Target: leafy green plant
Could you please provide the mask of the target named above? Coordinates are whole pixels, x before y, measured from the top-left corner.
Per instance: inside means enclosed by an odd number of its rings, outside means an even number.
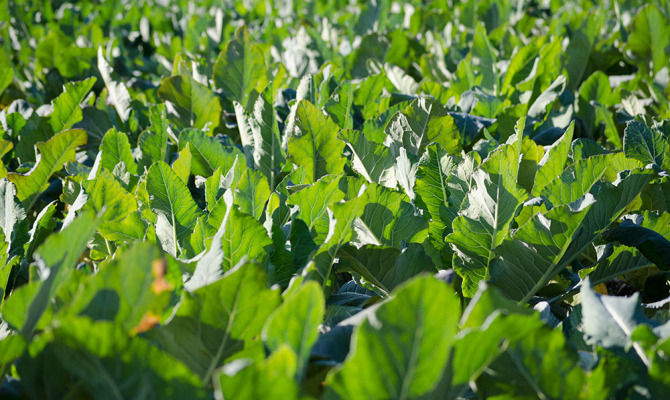
[[[0,2],[0,371],[0,398],[432,399],[499,398],[559,399],[663,398],[670,389],[670,321],[670,111],[669,2],[511,1],[236,1],[84,2]]]

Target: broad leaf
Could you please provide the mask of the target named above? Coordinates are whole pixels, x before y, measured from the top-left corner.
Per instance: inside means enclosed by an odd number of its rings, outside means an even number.
[[[22,227],[20,223],[26,219],[26,213],[16,197],[17,192],[15,186],[10,182],[3,178],[0,182],[0,227],[2,230],[4,238],[8,246],[7,251],[11,250],[12,245],[15,240],[21,237],[24,232],[21,232]]]
[[[353,169],[360,174],[369,182],[376,183],[394,189],[397,185],[394,166],[395,162],[391,149],[382,144],[373,142],[368,140],[363,132],[356,130],[342,130],[339,136],[349,147],[353,154],[351,165]]]
[[[318,328],[322,321],[325,313],[325,301],[322,288],[315,282],[308,281],[288,297],[284,301],[270,317],[267,322],[263,331],[263,340],[272,352],[280,349],[282,345],[287,344],[297,356],[296,378],[299,382],[303,377],[311,349],[318,337],[319,333]]]
[[[652,266],[653,262],[649,261],[638,249],[629,247],[625,245],[613,246],[610,244],[605,246],[598,253],[598,259],[594,267],[580,271],[580,275],[584,277],[588,274],[590,281],[594,286],[616,277],[633,271],[639,269]],[[643,213],[643,220],[641,224],[636,226],[643,229],[647,229],[652,232],[656,232],[666,239],[670,238],[670,214],[666,213],[660,215],[650,212]],[[623,240],[635,240],[635,237],[627,237]],[[607,238],[608,230],[602,235]],[[657,250],[653,248],[651,250],[654,254]],[[665,260],[659,259],[660,264]]]
[[[15,184],[17,191],[17,196],[22,203],[27,211],[31,209],[37,198],[47,187],[51,176],[56,172],[62,169],[65,162],[74,160],[76,148],[86,143],[87,138],[86,131],[79,129],[74,129],[61,132],[55,135],[46,142],[36,144],[38,161],[34,168],[28,173],[24,175],[16,173],[8,173],[7,178]]]
[[[260,92],[268,82],[266,68],[266,57],[262,46],[251,42],[249,31],[245,27],[237,30],[233,39],[229,40],[215,61],[213,68],[213,79],[216,86],[231,100],[235,100],[245,108],[250,106],[249,102],[252,91]]]
[[[542,287],[566,265],[560,263],[571,243],[572,237],[579,228],[586,217],[589,209],[595,201],[592,197],[587,197],[574,204],[564,205],[553,208],[545,214],[537,214],[518,230],[514,233],[513,237],[504,241],[496,251],[497,259],[492,262],[491,275],[493,284],[501,289],[504,294],[515,300],[526,300]]]
[[[358,249],[349,245],[345,246],[339,250],[337,254],[339,258],[338,270],[355,273],[376,286],[384,292],[389,293],[397,286],[422,272],[436,272],[431,261],[420,244],[410,243],[408,247],[402,250],[391,247],[387,247],[367,245]]]
[[[546,185],[541,192],[541,196],[547,199],[554,206],[562,205],[572,203],[580,198],[590,191],[595,184],[599,182],[605,173],[613,158],[612,156],[606,154],[579,160],[565,169],[563,173]]]
[[[603,239],[609,242],[615,241],[628,246],[637,248],[647,259],[655,263],[662,270],[670,270],[670,241],[659,233],[647,228],[638,225],[627,219],[618,226],[603,233]]]
[[[313,183],[326,174],[341,174],[346,160],[342,155],[344,143],[337,139],[338,126],[328,117],[323,114],[317,107],[305,100],[298,103],[296,111],[296,125],[297,131],[293,133],[288,142],[288,150],[289,158],[297,165],[305,169],[305,182],[299,183]]]
[[[667,56],[665,49],[669,43],[669,31],[666,13],[665,17],[654,4],[649,4],[639,10],[631,25],[631,33],[626,44],[626,48],[631,51],[635,59],[642,67],[642,71],[656,73],[664,67],[668,65]],[[651,60],[652,67],[650,71],[648,65]]]
[[[66,385],[71,384],[78,387],[76,396],[94,397],[104,399],[131,398],[139,393],[152,393],[160,398],[171,399],[189,398],[196,399],[207,399],[204,391],[198,384],[198,379],[186,366],[142,338],[125,336],[119,327],[108,321],[94,321],[89,318],[71,317],[64,320],[49,333],[52,340],[33,362],[33,366],[20,369],[28,387],[40,388],[44,383],[44,377],[38,372],[52,362],[57,362],[61,367],[59,375],[51,375],[46,379],[51,380],[51,388],[55,390],[73,390]]]
[[[578,398],[586,379],[585,373],[578,364],[578,356],[566,343],[565,337],[560,330],[551,330],[545,326],[538,329],[532,330],[513,344],[509,346],[503,354],[485,370],[485,374],[478,380],[477,385],[484,396],[507,395],[516,398]],[[523,326],[513,326],[508,328],[522,330]],[[519,321],[528,324],[528,317]]]
[[[183,292],[181,302],[174,316],[163,326],[150,332],[150,337],[160,343],[165,351],[180,360],[199,376],[203,382],[208,383],[216,368],[222,365],[227,357],[242,349],[244,342],[250,341],[259,336],[267,319],[279,304],[279,292],[266,288],[266,273],[254,264],[244,264],[230,271],[221,279],[209,285],[200,288],[193,292]]]
[[[422,156],[426,146],[433,142],[437,142],[450,153],[454,153],[461,142],[461,136],[454,120],[438,102],[425,96],[415,100],[401,112],[396,113],[388,123],[385,129],[389,140],[398,146],[403,147],[409,152],[417,156]]]
[[[102,140],[100,149],[102,153],[101,160],[101,166],[112,172],[120,162],[123,162],[126,170],[132,174],[137,174],[138,172],[137,165],[133,157],[129,141],[127,135],[114,129],[110,129],[105,135]]]
[[[670,149],[670,144],[658,130],[650,128],[643,122],[638,120],[632,120],[627,125],[625,131],[623,145],[623,150],[627,157],[636,159],[646,164],[652,164],[658,168],[662,168],[666,156]]]
[[[406,243],[415,242],[421,242],[427,237],[428,223],[417,213],[415,208],[410,204],[408,195],[374,184],[370,184],[360,198],[366,201],[363,213],[354,223],[354,230],[356,235],[354,242],[360,245],[368,244],[392,246],[401,249]]]
[[[278,183],[280,174],[285,162],[286,157],[273,107],[273,99],[271,90],[268,86],[258,97],[254,105],[252,115],[247,115],[243,107],[238,102],[234,103],[235,111],[241,138],[247,160],[249,166],[262,172],[266,177],[272,190]]]
[[[323,243],[329,233],[330,225],[330,216],[328,212],[328,207],[344,198],[344,194],[339,189],[339,179],[331,176],[327,176],[320,179],[312,185],[295,193],[290,195],[287,201],[288,204],[297,205],[299,209],[297,216],[304,222],[311,233],[314,241],[318,244]]]
[[[163,162],[157,162],[150,169],[147,176],[147,190],[149,194],[151,207],[154,212],[163,216],[169,225],[170,232],[170,236],[174,245],[184,246],[187,239],[195,226],[197,218],[202,214],[192,197],[187,187],[169,166]]]
[[[210,177],[216,169],[220,168],[223,173],[228,172],[235,162],[235,158],[240,153],[234,148],[226,147],[220,142],[216,138],[207,136],[202,130],[194,129],[184,129],[179,137],[179,150],[182,150],[188,144],[190,148],[190,152],[192,156],[191,172],[195,175],[206,177]]]
[[[606,347],[618,346],[627,348],[632,344],[631,335],[636,325],[649,322],[640,306],[637,293],[630,297],[606,296],[596,294],[591,287],[588,277],[584,282],[581,289],[582,303],[582,320],[584,333],[588,341]]]
[[[298,399],[298,388],[294,380],[294,376],[297,365],[296,356],[289,346],[285,345],[274,352],[265,360],[261,362],[253,362],[247,359],[233,361],[222,368],[218,380],[214,382],[216,398],[231,398],[243,400],[267,399],[272,400],[289,400]]]
[[[256,219],[239,211],[234,206],[230,212],[222,239],[222,246],[224,257],[222,265],[223,270],[226,271],[233,269],[239,262],[245,260],[255,261],[263,267],[267,261],[268,251],[267,247],[272,245],[271,239],[269,238],[265,229]]]
[[[234,192],[234,203],[239,206],[240,211],[252,216],[256,219],[260,220],[271,192],[268,182],[260,172],[248,169],[240,177]]]
[[[68,283],[77,261],[85,249],[89,240],[96,230],[97,220],[91,213],[84,213],[73,221],[69,226],[59,233],[50,236],[37,250],[38,261],[41,271],[41,281],[34,282],[20,289],[25,296],[14,295],[2,304],[2,314],[6,321],[16,327],[27,340],[31,338],[41,318],[49,306],[60,287]]]
[[[565,167],[569,152],[571,148],[574,131],[574,123],[571,123],[561,138],[552,144],[549,149],[546,149],[543,157],[538,164],[538,169],[535,175],[533,190],[533,195],[539,195],[546,185],[548,184],[562,173]]]
[[[454,252],[453,267],[463,278],[462,288],[465,295],[471,297],[475,292],[479,281],[489,277],[489,266],[495,257],[494,251],[506,238],[517,209],[528,195],[517,183],[521,141],[517,139],[514,143],[503,146],[489,157],[473,175],[475,185],[470,191],[452,225],[453,232],[446,237]]]
[[[462,197],[454,201],[452,190],[448,185],[448,179],[456,168],[456,159],[448,155],[439,145],[435,144],[428,147],[421,159],[419,165],[415,190],[425,205],[430,214],[429,233],[434,244],[439,250],[445,246],[444,240],[445,230],[451,231],[451,219],[445,218],[446,210],[450,208],[458,211]],[[453,205],[452,202],[459,202]]]
[[[221,113],[222,109],[219,100],[211,90],[196,81],[190,75],[176,75],[163,80],[158,90],[158,96],[162,99],[169,102],[167,108],[170,115],[174,116],[176,123],[185,128],[208,129],[210,132],[219,126]]]
[[[89,199],[83,209],[90,209],[101,215],[100,229],[103,230],[108,227],[113,227],[127,218],[129,214],[137,210],[137,201],[133,195],[126,191],[108,170],[101,170],[94,180],[85,181],[84,186]]]
[[[311,259],[305,267],[303,272],[306,280],[315,280],[323,286],[325,286],[331,277],[332,268],[335,261],[337,253],[344,244],[351,239],[355,222],[362,214],[365,204],[361,197],[344,202],[335,203],[328,207],[332,212],[332,218],[330,218],[329,228],[327,236],[327,241],[317,249]]]
[[[492,269],[491,276],[494,283],[509,297],[524,303],[528,300],[597,238],[649,181],[652,177],[647,173],[635,173],[623,178],[616,187],[608,183],[600,185],[594,195],[588,194],[574,203],[553,208],[544,215],[538,214],[522,227],[496,251],[499,258]]]
[[[130,116],[131,108],[130,104],[131,100],[130,95],[125,85],[112,77],[113,69],[109,63],[105,60],[102,47],[98,47],[97,62],[98,69],[108,91],[108,96],[109,100],[116,110],[122,122],[126,122]]]
[[[422,276],[412,280],[395,291],[391,300],[377,309],[372,316],[365,320],[356,331],[352,340],[352,353],[341,367],[336,369],[329,374],[327,382],[340,398],[346,399],[360,396],[371,399],[403,398],[413,398],[426,394],[437,384],[445,364],[456,333],[459,315],[459,305],[457,297],[443,282],[428,276]],[[431,293],[430,299],[424,294]]]
[[[93,77],[82,81],[65,84],[63,93],[56,98],[53,103],[53,111],[50,117],[50,122],[53,132],[58,132],[70,128],[82,119],[82,111],[80,105],[97,80]]]
[[[140,135],[138,141],[138,145],[142,152],[142,164],[148,168],[153,161],[161,161],[168,162],[167,158],[168,130],[168,123],[165,104],[154,105],[150,109],[150,116],[151,127]]]

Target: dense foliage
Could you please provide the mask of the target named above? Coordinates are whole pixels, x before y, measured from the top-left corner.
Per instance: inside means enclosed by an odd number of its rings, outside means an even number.
[[[0,398],[204,399],[386,399],[527,398],[554,399],[661,398],[670,392],[670,85],[670,1],[358,1],[350,0],[222,1],[0,1],[0,5]]]

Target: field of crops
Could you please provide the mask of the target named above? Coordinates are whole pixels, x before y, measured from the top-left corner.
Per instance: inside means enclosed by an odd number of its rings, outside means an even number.
[[[0,399],[484,399],[663,399],[670,391],[670,1],[540,1],[172,0],[56,1],[1,0],[0,15]]]

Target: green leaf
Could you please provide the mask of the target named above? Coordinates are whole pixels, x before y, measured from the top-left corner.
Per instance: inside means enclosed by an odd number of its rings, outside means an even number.
[[[499,83],[497,77],[497,73],[496,58],[493,47],[489,41],[487,36],[487,32],[484,24],[480,22],[475,28],[471,51],[474,63],[474,68],[477,75],[481,76],[481,87],[493,95],[499,90]]]
[[[296,378],[299,382],[303,377],[311,349],[319,335],[318,327],[322,323],[325,312],[325,300],[321,286],[314,281],[306,282],[286,299],[267,320],[262,337],[269,349],[273,351],[280,349],[282,345],[287,344],[297,356]]]
[[[416,183],[416,176],[418,168],[418,162],[413,162],[408,155],[404,148],[399,148],[399,154],[396,158],[395,170],[395,174],[398,181],[398,184],[402,190],[409,197],[410,201],[414,202],[416,195],[414,191],[414,187]]]
[[[268,182],[260,172],[249,169],[247,169],[240,178],[235,189],[234,198],[234,203],[238,205],[241,211],[254,217],[255,219],[260,220],[271,192]]]
[[[616,241],[628,246],[637,248],[646,258],[656,264],[656,266],[663,270],[670,270],[670,241],[658,233],[650,229],[635,224],[627,220],[618,226],[603,233],[603,240],[610,242]]]
[[[327,379],[329,385],[342,399],[362,397],[369,399],[416,398],[429,392],[437,383],[448,358],[450,348],[455,338],[459,315],[459,300],[443,282],[428,276],[420,276],[395,290],[391,300],[383,304],[356,329],[352,341],[352,352],[342,366],[330,372]]]
[[[431,394],[431,399],[460,399],[470,388],[471,382],[476,382],[482,375],[487,373],[491,364],[495,362],[506,349],[501,343],[509,343],[513,341],[517,341],[541,327],[539,319],[532,319],[519,315],[503,316],[509,311],[502,307],[495,314],[491,315],[484,325],[471,327],[460,335],[454,344],[453,356],[443,373],[442,380]],[[477,392],[486,392],[489,386],[483,386]]]
[[[0,67],[0,94],[2,94],[12,83],[14,79],[14,69],[10,67]]]
[[[582,118],[588,129],[595,135],[600,126],[604,125],[605,135],[609,141],[618,149],[622,149],[622,144],[617,127],[614,123],[614,116],[608,108],[620,102],[619,95],[613,92],[609,82],[608,76],[601,71],[596,71],[587,78],[582,84],[579,90],[579,97],[578,101],[579,109],[578,115]]]
[[[572,203],[582,197],[591,190],[593,186],[599,182],[605,173],[613,158],[613,154],[606,154],[591,157],[579,160],[565,169],[559,176],[547,184],[540,193],[542,197],[550,201],[551,204],[555,206]]]
[[[495,285],[511,298],[524,303],[528,300],[586,248],[592,244],[613,221],[619,214],[638,194],[651,178],[648,172],[639,172],[628,175],[615,186],[608,183],[598,185],[595,196],[590,194],[574,203],[553,208],[544,215],[538,214],[518,230],[513,237],[505,241],[496,252],[499,257],[492,268],[491,276]],[[531,264],[535,268],[527,268]]]
[[[537,73],[537,68],[539,48],[538,43],[532,41],[527,44],[517,49],[511,57],[502,82],[501,91],[504,94],[509,94],[517,90],[517,83],[524,81],[532,81]]]
[[[205,184],[205,199],[207,203],[207,209],[210,213],[213,210],[221,194],[222,178],[222,173],[220,168],[217,168],[212,174],[211,176],[206,179]]]
[[[16,187],[5,178],[0,181],[0,227],[2,230],[4,238],[8,246],[7,250],[11,250],[13,242],[24,233],[19,231],[22,229],[21,222],[26,219],[26,212],[16,198]]]
[[[109,241],[116,241],[118,242],[125,241],[143,240],[147,231],[147,223],[143,220],[139,211],[136,211],[129,214],[123,219],[103,222],[99,228],[99,232],[103,238]]]
[[[524,188],[527,192],[531,192],[534,186],[535,178],[540,163],[544,155],[544,150],[542,146],[538,145],[531,139],[526,136],[523,139],[521,151],[522,155],[519,168],[519,185]]]
[[[181,149],[176,160],[172,165],[172,168],[176,175],[181,179],[184,184],[188,184],[189,179],[191,172],[191,164],[192,156],[190,150],[190,145],[187,143],[184,148]]]
[[[375,75],[370,75],[364,78],[360,84],[357,90],[354,91],[354,104],[362,108],[362,113],[365,120],[369,120],[379,114],[380,102],[386,80],[386,75],[382,72]]]
[[[614,145],[617,149],[622,150],[622,143],[618,129],[615,123],[614,115],[606,106],[602,105],[596,105],[595,110],[595,120],[598,125],[604,125],[604,132],[605,136],[609,142]]]
[[[138,173],[137,165],[133,157],[129,141],[127,135],[114,129],[109,129],[103,138],[101,144],[101,166],[112,172],[114,170],[118,163],[123,162],[127,171],[135,175]]]
[[[306,280],[315,280],[323,286],[326,285],[331,277],[332,268],[335,261],[337,253],[342,246],[352,238],[353,228],[356,221],[362,214],[365,206],[365,201],[363,197],[358,197],[345,202],[332,203],[329,207],[332,212],[333,218],[330,222],[326,238],[326,242],[317,249],[311,259],[305,267],[303,271]],[[307,250],[311,250],[311,246],[306,246]]]
[[[240,211],[230,204],[230,200],[225,196],[211,213],[208,223],[212,224],[212,214],[219,213],[223,209],[221,220],[215,223],[218,228],[213,238],[209,249],[198,262],[194,274],[186,284],[187,289],[193,290],[219,279],[225,272],[234,269],[240,262],[252,261],[264,267],[268,259],[269,248],[273,244],[265,229],[255,218]]]
[[[475,292],[479,281],[489,277],[489,266],[495,257],[494,251],[507,236],[517,209],[528,195],[517,183],[520,153],[521,140],[517,139],[511,144],[503,145],[491,155],[473,175],[475,185],[467,195],[457,217],[452,224],[453,232],[446,237],[454,252],[453,266],[457,273],[464,278],[462,286],[464,295],[471,297]]]
[[[88,200],[83,209],[90,209],[101,216],[101,227],[107,222],[119,222],[127,217],[131,213],[137,210],[137,201],[134,196],[125,190],[109,171],[105,170],[100,170],[95,179],[84,182],[84,187],[88,196]]]
[[[57,225],[57,219],[53,217],[56,211],[57,202],[53,201],[46,205],[36,216],[31,229],[30,229],[28,242],[24,244],[25,257],[32,257],[34,250],[40,246],[48,236],[52,234],[55,230]]]
[[[171,296],[171,286],[165,278],[170,267],[167,263],[157,245],[153,243],[143,242],[136,242],[128,248],[117,251],[115,259],[96,274],[89,277],[58,314],[87,316],[93,320],[105,320],[114,321],[129,334],[147,331],[161,320],[157,318],[166,309]]]
[[[5,323],[0,322],[0,371],[5,371],[16,359],[22,355],[26,347],[26,341],[20,334],[11,334]]]
[[[626,48],[631,51],[635,61],[641,66],[642,70],[647,73],[651,72],[656,73],[664,67],[668,65],[667,58],[666,48],[670,42],[667,16],[664,16],[654,4],[648,4],[638,11],[630,27],[631,32],[626,43]],[[651,61],[652,69],[648,68]]]
[[[26,296],[12,296],[2,304],[2,314],[6,321],[16,327],[27,340],[31,338],[42,316],[45,312],[59,289],[68,282],[74,270],[74,266],[84,250],[89,240],[96,231],[97,219],[90,213],[84,213],[78,217],[68,226],[57,234],[52,235],[37,249],[38,263],[42,280],[18,289]]]
[[[314,241],[318,244],[322,244],[328,235],[330,227],[330,218],[328,212],[328,207],[344,198],[344,194],[339,189],[339,178],[327,176],[318,180],[316,183],[293,194],[288,197],[287,203],[293,205],[297,205],[299,209],[297,217],[303,221],[311,233]]]
[[[616,186],[608,183],[601,184],[598,189],[594,191],[597,202],[589,212],[584,222],[586,229],[579,230],[574,237],[570,248],[566,254],[566,259],[562,262],[568,262],[567,258],[575,257],[579,253],[591,245],[593,241],[598,239],[602,233],[639,194],[642,190],[653,178],[652,172],[648,170],[635,169],[631,171],[627,171],[620,173],[620,177],[615,183]]]
[[[294,376],[297,362],[295,354],[288,345],[283,345],[266,359],[261,362],[253,362],[248,359],[234,361],[222,368],[218,380],[214,382],[216,398],[230,398],[244,400],[266,399],[271,400],[289,400],[298,399],[298,388],[294,380]]]
[[[237,208],[232,208],[227,222],[225,231],[222,238],[222,246],[224,257],[222,267],[224,271],[232,270],[239,262],[245,259],[256,262],[263,266],[267,260],[268,254],[266,247],[273,244],[265,229],[256,219],[237,210]]]
[[[197,220],[202,214],[192,197],[186,185],[166,163],[159,161],[150,167],[147,177],[147,190],[149,194],[151,208],[155,213],[164,217],[167,221],[171,230],[170,236],[174,243],[184,246],[194,227]]]
[[[531,322],[529,317],[524,317],[517,326],[511,326],[507,329],[525,331],[525,335],[517,340],[507,348],[505,352],[486,368],[485,373],[476,383],[477,387],[481,389],[481,395],[485,397],[493,397],[497,395],[506,396],[513,398],[536,398],[540,399],[565,398],[578,398],[586,379],[586,375],[578,363],[578,356],[566,343],[565,335],[559,330],[551,330],[544,326],[539,327]]]
[[[439,249],[445,246],[444,241],[445,229],[451,230],[451,220],[447,218],[442,218],[446,210],[450,208],[455,209],[454,214],[460,207],[460,202],[462,198],[458,200],[458,204],[452,204],[453,199],[452,190],[448,186],[448,180],[457,167],[455,159],[449,155],[438,145],[434,144],[427,147],[427,150],[420,160],[419,165],[415,190],[425,205],[430,215],[429,232],[434,245]]]
[[[297,104],[296,113],[296,130],[288,140],[288,150],[289,158],[299,167],[304,167],[305,173],[305,182],[299,183],[310,183],[315,182],[324,175],[331,174],[337,175],[342,173],[346,159],[341,155],[345,144],[337,139],[338,127],[330,118],[326,116],[315,106],[306,100],[302,100]]]
[[[410,242],[408,247],[401,250],[391,247],[386,247],[368,245],[358,248],[348,245],[343,246],[337,253],[339,258],[338,271],[348,271],[359,275],[386,293],[390,293],[394,288],[422,272],[435,272],[435,268],[421,245]]]
[[[493,261],[491,269],[491,276],[493,284],[501,289],[504,294],[515,300],[526,300],[533,295],[565,266],[561,261],[569,247],[573,236],[580,227],[586,217],[589,209],[595,201],[590,195],[575,204],[562,205],[553,208],[545,214],[537,214],[518,230],[513,237],[506,240],[496,249],[496,254],[499,258]]]
[[[647,164],[652,164],[658,168],[662,168],[666,155],[670,150],[670,145],[660,132],[655,129],[649,128],[644,122],[637,120],[633,120],[628,123],[625,130],[623,145],[623,150],[627,157],[635,159]]]
[[[505,297],[494,288],[482,283],[477,293],[472,299],[463,313],[460,324],[461,330],[454,344],[453,356],[442,374],[442,380],[433,392],[431,398],[436,399],[441,398],[456,399],[464,395],[472,382],[478,381],[479,377],[487,373],[491,364],[497,361],[500,355],[511,346],[542,328],[543,323],[535,316],[531,310],[519,306]],[[490,386],[482,386],[476,391],[484,394]]]
[[[235,112],[239,130],[247,161],[248,166],[261,172],[267,177],[271,190],[275,188],[278,183],[280,174],[285,162],[286,155],[282,145],[282,141],[273,106],[272,87],[267,87],[258,97],[254,105],[252,114],[248,116],[241,104],[234,101]]]
[[[591,287],[588,277],[583,283],[581,291],[582,305],[582,321],[584,334],[588,342],[608,348],[615,347],[622,347],[627,349],[632,345],[635,351],[646,366],[650,366],[650,362],[639,343],[633,343],[631,336],[635,327],[640,324],[650,322],[639,305],[639,292],[629,297],[605,296],[596,294]]]
[[[223,173],[228,172],[232,167],[239,152],[236,148],[225,147],[215,137],[209,137],[202,130],[194,129],[184,129],[179,137],[179,150],[181,151],[188,143],[192,157],[191,170],[193,174],[205,177],[210,177],[216,169],[220,168]]]
[[[248,108],[252,91],[260,92],[268,83],[265,51],[261,45],[252,43],[249,32],[245,26],[235,32],[234,38],[227,42],[215,62],[213,68],[213,79],[216,87],[222,90],[225,96],[240,103],[244,108]]]
[[[50,117],[50,124],[54,132],[59,132],[70,128],[82,119],[82,112],[80,104],[91,89],[96,81],[95,76],[82,81],[66,83],[63,93],[56,98],[53,102],[53,111]]]
[[[105,59],[103,53],[103,48],[99,46],[97,56],[97,64],[99,72],[102,77],[108,92],[108,100],[115,108],[122,122],[127,122],[130,115],[131,109],[130,105],[131,101],[130,95],[125,85],[112,77],[113,69]]]
[[[421,243],[426,237],[428,232],[428,223],[416,211],[416,209],[410,204],[408,195],[371,183],[360,197],[365,202],[363,214],[355,220],[354,229],[356,236],[354,240],[359,245],[367,244],[392,246],[401,249],[406,243],[415,242]]]
[[[50,177],[56,172],[62,169],[66,162],[74,160],[76,148],[85,144],[87,139],[86,131],[79,129],[73,129],[58,133],[46,142],[41,142],[36,145],[38,152],[38,160],[36,165],[25,175],[14,173],[8,173],[7,178],[15,184],[17,191],[17,196],[23,204],[26,211],[30,211],[38,197],[48,186]]]
[[[580,271],[580,276],[584,277],[588,274],[590,281],[594,286],[635,270],[652,266],[653,262],[649,261],[638,249],[629,247],[625,245],[614,246],[614,249],[611,244],[604,247],[602,253],[598,252],[598,259],[594,267]],[[670,214],[664,213],[659,215],[653,212],[645,212],[642,216],[643,219],[641,224],[636,226],[658,233],[667,240],[670,236]],[[632,237],[623,239],[627,240],[636,239]],[[657,261],[662,265],[663,259]],[[602,234],[606,238],[607,231]],[[657,250],[653,248],[650,250],[654,252]]]
[[[530,106],[528,110],[528,117],[539,119],[547,112],[547,107],[555,102],[566,87],[566,80],[565,76],[561,75],[544,91],[538,97]]]
[[[434,142],[439,143],[448,153],[455,153],[460,149],[461,135],[455,121],[439,103],[433,99],[425,97],[421,97],[414,100],[403,110],[396,113],[386,125],[385,131],[394,144],[400,147],[404,147],[408,152],[417,156],[422,156],[426,146]]]
[[[340,132],[339,137],[342,140],[348,145],[352,152],[352,158],[351,165],[354,171],[360,174],[369,182],[376,183],[391,188],[395,188],[397,184],[395,173],[395,159],[390,149],[382,144],[377,143],[368,140],[363,132],[358,130],[347,129]]]
[[[220,280],[191,292],[183,292],[181,302],[174,316],[163,326],[149,332],[150,337],[160,343],[165,351],[181,361],[199,376],[203,382],[208,383],[216,368],[222,365],[225,359],[241,349],[245,343],[259,336],[268,318],[280,303],[279,293],[266,287],[267,275],[261,268],[252,263],[240,265],[226,274]]]
[[[567,78],[568,82],[567,87],[568,90],[574,91],[582,80],[594,47],[594,43],[595,29],[601,29],[602,21],[597,18],[589,18],[585,20],[583,26],[579,29],[571,33],[569,43],[565,51],[565,67],[567,74]],[[600,25],[595,28],[595,24]]]
[[[222,109],[218,98],[210,89],[194,80],[190,75],[178,75],[167,78],[162,81],[157,93],[160,98],[166,101],[171,105],[172,111],[168,108],[169,114],[174,117],[175,121],[180,127],[185,128],[207,129],[211,132],[219,125]]]
[[[130,398],[140,393],[152,393],[160,398],[171,399],[187,398],[198,399],[207,399],[205,392],[198,384],[198,379],[187,367],[147,341],[139,337],[127,337],[118,326],[106,321],[93,321],[89,318],[71,317],[63,321],[50,332],[53,341],[31,364],[21,368],[21,373],[31,387],[41,387],[45,381],[42,376],[30,376],[40,371],[40,364],[47,365],[51,362],[57,362],[61,367],[61,374],[47,379],[62,379],[56,385],[71,384],[79,389],[73,393],[78,396],[112,399]],[[65,386],[62,390],[74,390]]]
[[[152,162],[159,161],[167,162],[167,147],[169,134],[168,131],[168,123],[165,104],[160,104],[150,107],[149,116],[151,123],[151,127],[139,135],[138,144],[142,152],[142,165],[148,168]]]

